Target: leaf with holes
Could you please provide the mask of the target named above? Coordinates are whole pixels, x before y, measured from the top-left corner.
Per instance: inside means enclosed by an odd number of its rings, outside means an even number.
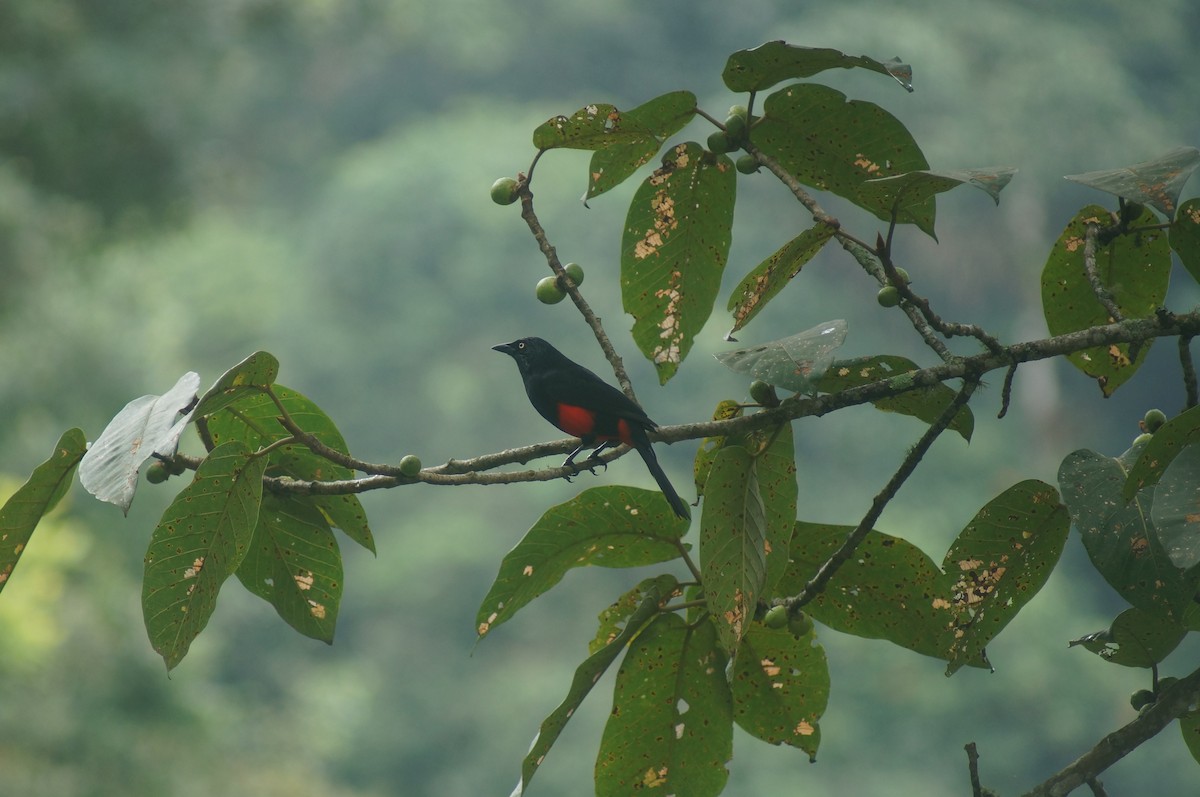
[[[1181,207],[1170,227],[1168,235],[1170,245],[1188,272],[1196,281],[1200,283],[1200,198],[1193,198],[1186,201]]]
[[[706,485],[699,544],[700,563],[705,599],[713,616],[723,648],[733,653],[753,616],[766,579],[766,555],[765,550],[766,522],[754,457],[742,446],[724,446],[715,459]]]
[[[798,46],[781,41],[772,41],[751,49],[737,51],[728,58],[722,77],[727,87],[734,92],[760,91],[785,80],[806,77],[834,68],[862,68],[892,77],[911,93],[912,68],[895,58],[888,61],[881,61],[865,56],[849,56],[835,49]]]
[[[1200,163],[1200,150],[1194,147],[1179,147],[1152,160],[1114,169],[1104,170],[1065,176],[1066,179],[1130,200],[1155,207],[1169,220],[1175,216],[1179,195],[1184,185]],[[1139,225],[1147,222],[1138,221]]]
[[[651,160],[668,138],[680,130],[694,117],[696,110],[696,96],[689,91],[675,91],[653,99],[627,112],[618,112],[614,128],[606,139],[606,145],[593,153],[589,168],[589,181],[584,200],[591,199],[620,184],[641,166]]]
[[[986,504],[962,531],[945,556],[942,568],[953,581],[949,598],[954,633],[948,653],[947,676],[966,664],[973,664],[986,657],[985,648],[1044,585],[1062,553],[1069,531],[1069,517],[1054,487],[1037,480],[1026,480],[1012,486]]]
[[[540,150],[560,148],[595,150],[608,146],[616,140],[614,135],[620,132],[620,113],[612,104],[596,103],[584,106],[569,116],[557,115],[535,129],[533,135],[533,145]]]
[[[813,643],[811,634],[799,639],[786,629],[773,630],[755,622],[744,638],[733,663],[730,682],[735,722],[749,734],[771,744],[787,744],[805,751],[814,762],[820,742],[819,720],[826,708],[830,690],[830,677],[824,649]]]
[[[823,323],[790,337],[748,348],[715,354],[716,359],[728,368],[785,389],[800,393],[812,393],[833,361],[833,354],[844,342],[846,334],[846,322],[839,319]]]
[[[1055,243],[1044,267],[1041,278],[1043,310],[1051,335],[1061,335],[1110,323],[1114,320],[1100,303],[1087,279],[1084,262],[1085,241],[1088,224],[1094,223],[1103,228],[1111,223],[1111,214],[1099,205],[1084,207],[1071,221]],[[1170,248],[1162,230],[1146,230],[1141,232],[1121,235],[1106,243],[1096,245],[1096,269],[1100,282],[1111,294],[1124,318],[1144,318],[1152,316],[1165,299],[1171,265]],[[1105,396],[1109,396],[1134,374],[1143,361],[1152,341],[1147,341],[1140,349],[1136,361],[1129,358],[1129,344],[1114,344],[1086,349],[1066,355],[1068,360],[1087,375],[1097,380]],[[1145,209],[1133,226],[1156,224],[1153,213]]]
[[[884,221],[892,219],[891,205],[872,194],[862,192],[868,180],[928,169],[929,165],[913,137],[901,122],[877,104],[859,100],[848,100],[841,92],[816,84],[796,84],[781,89],[766,97],[763,118],[755,125],[752,135],[754,143],[803,184],[838,195],[862,207]],[[936,213],[935,199],[931,196],[923,202],[906,206],[897,220],[902,223],[911,223],[933,238]]]
[[[598,797],[620,797],[638,792],[710,797],[720,794],[728,778],[727,762],[732,758],[732,707],[725,674],[726,658],[718,644],[712,622],[703,622],[691,627],[676,613],[659,614],[631,643],[616,676],[613,707],[605,727],[595,767],[595,791]]]
[[[819,392],[834,393],[918,370],[918,366],[907,358],[891,355],[872,355],[852,359],[833,362],[816,386]],[[937,420],[957,395],[955,391],[943,384],[907,391],[895,396],[876,400],[871,403],[878,409],[918,418],[929,425]],[[954,417],[948,427],[969,441],[973,432],[974,420],[970,407],[964,406]]]
[[[1159,540],[1174,566],[1189,572],[1200,563],[1200,445],[1191,445],[1182,450],[1167,468],[1155,488],[1151,519]]]
[[[300,499],[265,493],[262,498],[260,513],[246,555],[236,572],[241,583],[251,592],[274,606],[278,614],[293,628],[306,636],[332,644],[342,591],[343,573],[341,556],[332,530],[323,514],[313,506]]]
[[[248,394],[259,393],[273,385],[278,375],[280,366],[278,360],[268,352],[258,351],[230,369],[217,380],[200,399],[194,411],[195,417],[207,416]]]
[[[97,440],[90,445],[79,465],[79,479],[85,489],[99,500],[114,504],[127,513],[133,499],[140,467],[152,454],[173,455],[191,414],[199,384],[199,375],[189,371],[178,379],[175,385],[163,395],[147,395],[131,401],[110,421]]]
[[[221,585],[238,567],[247,552],[258,517],[262,493],[262,478],[267,462],[265,457],[251,458],[249,448],[242,441],[232,441],[215,448],[200,465],[191,484],[184,488],[167,508],[153,532],[145,558],[142,600],[144,618],[151,644],[171,670],[184,658],[193,640],[200,634],[211,617]]]
[[[1010,167],[987,167],[976,169],[946,170],[920,170],[899,175],[867,180],[860,189],[860,195],[876,206],[893,208],[898,211],[909,207],[923,204],[936,195],[963,185],[971,185],[988,194],[998,206],[1001,191],[1011,180],[1017,169]]]
[[[1160,615],[1149,613],[1135,607],[1124,611],[1114,620],[1109,629],[1084,636],[1070,642],[1069,646],[1081,646],[1109,662],[1127,667],[1150,668],[1159,663],[1177,647],[1188,631],[1183,626]]]
[[[764,306],[780,292],[823,247],[836,231],[831,225],[819,224],[806,230],[786,244],[751,271],[732,292],[727,309],[733,314],[734,322],[729,335],[744,327]]]
[[[938,599],[949,591],[947,581],[932,559],[916,546],[901,538],[872,530],[822,591],[804,608],[818,621],[836,630],[869,639],[883,639],[927,656],[945,659],[950,618],[947,601]],[[843,543],[855,527],[797,521],[790,547],[791,565],[776,589],[777,594],[796,595]]]
[[[624,310],[635,318],[632,334],[641,352],[655,364],[661,384],[674,375],[712,311],[731,244],[731,232],[737,175],[728,156],[706,153],[700,145],[690,142],[674,147],[634,195],[626,218],[621,257],[621,285]]]
[[[620,606],[620,624],[608,625],[613,615],[602,615],[600,628],[596,639],[589,647],[590,655],[576,670],[566,697],[543,722],[522,764],[522,778],[514,794],[522,794],[570,719],[598,681],[619,655],[658,613],[661,604],[676,592],[677,582],[671,575],[664,575],[644,580],[613,606]]]
[[[477,632],[481,638],[511,617],[522,607],[557,584],[571,568],[584,566],[623,568],[641,566],[670,560],[680,555],[679,541],[690,525],[676,516],[658,491],[622,486],[589,488],[572,500],[550,508],[503,559],[497,576],[477,613]]]
[[[1058,476],[1060,489],[1074,525],[1078,530],[1093,565],[1116,591],[1131,604],[1148,612],[1179,621],[1194,592],[1183,579],[1181,570],[1174,565],[1159,539],[1152,521],[1153,488],[1143,488],[1129,504],[1120,496],[1127,474],[1119,461],[1088,450],[1078,450],[1067,456],[1060,466]]]
[[[1156,485],[1175,457],[1187,447],[1200,442],[1200,407],[1194,407],[1167,421],[1159,428],[1142,448],[1129,472],[1122,490],[1122,496],[1125,501],[1131,500],[1138,491],[1145,487]]]
[[[39,521],[57,506],[70,487],[71,479],[86,450],[86,439],[81,429],[73,428],[62,435],[50,457],[35,468],[27,481],[11,495],[0,509],[0,592],[5,587]]]

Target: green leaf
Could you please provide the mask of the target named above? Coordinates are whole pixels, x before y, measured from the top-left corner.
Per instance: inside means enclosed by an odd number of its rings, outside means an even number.
[[[727,87],[734,92],[760,91],[788,79],[807,77],[832,68],[863,68],[893,77],[909,92],[913,91],[911,84],[912,74],[911,67],[900,62],[898,58],[882,62],[866,56],[849,56],[837,50],[790,45],[782,41],[772,41],[751,49],[734,52],[727,61],[722,76]]]
[[[845,341],[846,329],[845,321],[838,319],[823,323],[790,337],[752,347],[714,355],[719,362],[736,372],[744,373],[773,385],[800,393],[813,393],[819,381],[833,362],[833,353]]]
[[[1126,503],[1120,496],[1127,475],[1119,461],[1088,450],[1078,450],[1067,456],[1061,464],[1058,475],[1060,488],[1074,524],[1095,567],[1114,589],[1132,605],[1153,614],[1179,621],[1194,592],[1183,580],[1181,571],[1171,561],[1159,539],[1151,519],[1153,489],[1148,487],[1138,492],[1132,503]]]
[[[1180,729],[1187,747],[1194,759],[1200,764],[1200,710],[1184,714],[1179,719]]]
[[[868,180],[862,186],[860,193],[864,200],[881,207],[891,207],[898,210],[927,202],[934,196],[962,185],[971,185],[987,193],[998,206],[1001,191],[1011,180],[1017,169],[1010,167],[985,167],[987,168],[952,170],[920,170],[903,174]]]
[[[109,423],[96,441],[91,444],[79,465],[79,477],[84,488],[98,499],[118,506],[126,513],[131,504],[137,484],[139,467],[153,454],[173,455],[191,414],[199,384],[199,375],[189,371],[178,379],[175,385],[163,395],[146,395],[129,402]]]
[[[732,755],[732,713],[729,689],[725,674],[726,658],[717,644],[716,633],[711,622],[689,627],[676,613],[660,614],[633,640],[617,674],[613,709],[604,730],[595,770],[596,797],[623,797],[638,792],[708,797],[720,794],[728,778],[727,763]]]
[[[765,525],[764,546],[766,569],[763,592],[768,592],[783,576],[787,569],[789,561],[788,551],[796,518],[798,496],[797,471],[793,431],[791,423],[761,431],[770,443],[757,453],[755,466],[759,492],[763,504]]]
[[[1067,517],[1052,486],[1033,480],[1016,484],[985,505],[961,533],[944,558],[944,572],[920,549],[902,539],[872,530],[848,561],[838,570],[823,593],[806,606],[814,618],[835,629],[862,637],[885,639],[910,650],[947,661],[947,676],[964,666],[990,667],[984,648],[1041,588],[1059,557],[1067,535]],[[778,589],[785,594],[797,593],[841,545],[853,527],[797,522],[791,548],[792,565]]]
[[[202,417],[213,413],[246,395],[260,392],[273,385],[279,373],[279,362],[273,355],[264,351],[258,351],[248,357],[223,374],[200,399],[194,411],[195,417]]]
[[[308,501],[322,512],[329,524],[339,529],[351,540],[374,554],[376,551],[373,537],[364,508],[356,495],[324,495],[307,497]]]
[[[944,557],[943,568],[953,581],[949,597],[953,630],[946,674],[951,675],[964,664],[971,664],[986,658],[985,647],[1042,587],[1059,559],[1069,532],[1069,521],[1066,509],[1059,501],[1057,492],[1052,486],[1036,480],[1026,480],[1011,487],[985,505],[964,529]]]
[[[280,412],[269,394],[257,390],[246,394],[207,417],[207,426],[210,437],[216,445],[232,440],[239,440],[254,450],[291,436],[278,421]],[[315,454],[302,444],[294,443],[279,447],[269,455],[272,471],[279,470],[294,478],[304,480],[339,480],[352,478],[354,472]],[[348,452],[344,439],[334,423],[316,404],[301,394],[281,385],[273,385],[271,390],[278,398],[293,420],[302,428],[327,446],[342,453]]]
[[[677,595],[679,591],[675,577],[669,574],[663,574],[656,577],[646,579],[622,595],[597,615],[599,621],[596,634],[588,646],[589,654],[594,654],[609,645],[628,628],[628,621],[644,604],[648,597],[655,596],[656,606]]]
[[[248,550],[258,516],[262,494],[262,478],[267,463],[265,457],[251,458],[249,449],[242,441],[231,441],[214,449],[199,467],[191,484],[179,493],[154,529],[145,559],[142,601],[145,622],[152,646],[162,656],[168,669],[175,667],[186,654],[191,643],[205,627],[213,611],[221,585],[238,567]]]
[[[1174,218],[1180,192],[1192,173],[1200,164],[1200,150],[1194,147],[1178,147],[1155,159],[1119,168],[1065,176],[1066,179],[1130,200],[1155,207],[1168,219]]]
[[[86,439],[81,429],[73,428],[63,433],[50,457],[35,468],[26,482],[12,494],[0,509],[0,592],[5,587],[39,521],[56,506],[69,489],[72,477],[87,448]]]
[[[1129,667],[1150,668],[1161,662],[1176,648],[1188,631],[1183,626],[1158,614],[1151,614],[1135,607],[1124,611],[1114,620],[1109,629],[1091,634],[1070,642],[1070,646],[1080,645],[1109,662]]]
[[[1125,501],[1131,500],[1138,491],[1145,487],[1156,485],[1168,467],[1179,453],[1187,447],[1200,441],[1200,407],[1193,407],[1168,421],[1153,434],[1150,440],[1141,450],[1130,470],[1121,494]]]
[[[1168,237],[1170,246],[1176,253],[1182,263],[1194,280],[1200,283],[1200,198],[1191,198],[1184,203],[1170,226]]]
[[[688,531],[688,524],[675,516],[658,491],[622,486],[589,488],[570,501],[550,508],[503,559],[497,576],[477,613],[477,632],[481,638],[514,615],[522,607],[557,584],[570,569],[582,566],[621,568],[641,566],[670,560],[679,556],[679,539]]]
[[[790,241],[751,271],[732,292],[727,309],[733,314],[734,324],[728,335],[741,329],[773,298],[777,295],[790,280],[799,274],[803,266],[816,255],[836,231],[831,225],[819,224],[806,230]]]
[[[608,146],[611,136],[620,130],[620,113],[612,104],[596,103],[584,106],[569,116],[557,115],[535,129],[533,135],[533,145],[540,150],[563,148],[594,150]]]
[[[850,559],[837,572],[824,591],[805,607],[812,617],[835,630],[870,639],[883,639],[924,655],[946,659],[948,646],[945,641],[950,622],[948,601],[938,599],[948,592],[946,580],[935,562],[918,548],[904,539],[872,530]],[[777,589],[780,594],[797,594],[821,566],[842,544],[855,527],[797,521],[790,548],[792,563]]]
[[[1174,566],[1186,571],[1191,570],[1200,564],[1200,445],[1191,445],[1184,449],[1171,463],[1164,473],[1155,490],[1151,514],[1151,519],[1159,540]]]
[[[841,92],[816,84],[799,84],[786,87],[768,96],[764,105],[764,117],[753,127],[752,138],[755,144],[801,182],[816,189],[829,191],[858,205],[885,221],[892,219],[891,203],[869,191],[864,195],[865,181],[927,169],[929,165],[913,137],[901,122],[881,107],[866,101],[848,100]],[[915,224],[933,238],[936,207],[934,198],[930,196],[926,201],[904,207],[896,221]]]
[[[674,147],[634,195],[626,220],[621,255],[621,285],[624,310],[635,318],[632,335],[642,353],[655,364],[661,384],[673,376],[713,310],[730,246],[737,175],[729,158],[706,153],[700,145],[690,142]]]
[[[620,606],[622,624],[610,625],[611,614],[601,614],[601,623],[596,642],[589,646],[591,655],[577,668],[567,695],[559,705],[543,722],[522,765],[522,779],[512,796],[521,795],[570,719],[594,686],[621,652],[658,612],[661,604],[676,592],[677,582],[672,576],[664,574],[644,581],[624,596],[613,607]]]
[[[691,91],[676,91],[659,96],[625,113],[619,112],[615,127],[606,138],[606,146],[593,154],[589,168],[589,182],[585,200],[604,193],[622,182],[654,157],[668,138],[680,130],[694,117],[696,110],[696,97]]]
[[[766,523],[754,457],[743,447],[726,445],[717,456],[706,485],[699,541],[700,565],[706,603],[715,621],[722,648],[734,652],[755,613],[757,601],[762,592],[766,577],[766,556],[765,549]]]
[[[730,680],[735,722],[749,734],[771,744],[785,743],[805,751],[814,762],[820,741],[818,721],[826,709],[830,690],[830,677],[824,649],[813,643],[811,634],[799,639],[785,629],[772,630],[757,622],[751,626],[734,659]]]
[[[818,392],[835,393],[915,371],[919,368],[914,362],[903,357],[891,355],[872,355],[846,360],[834,361],[817,384]],[[906,391],[896,396],[876,400],[871,403],[878,409],[914,417],[929,424],[937,420],[957,395],[955,391],[943,384]],[[974,420],[970,407],[964,406],[955,416],[948,427],[969,441],[973,432]]]
[[[1086,229],[1089,223],[1097,223],[1103,228],[1111,223],[1111,214],[1100,206],[1092,205],[1085,208],[1070,222],[1053,247],[1042,273],[1042,298],[1045,317],[1051,335],[1060,335],[1110,323],[1112,319],[1096,297],[1086,277],[1084,258]],[[1120,235],[1104,245],[1096,243],[1097,274],[1125,318],[1144,318],[1152,316],[1165,298],[1171,264],[1170,249],[1162,230],[1146,230],[1139,233]],[[1109,396],[1137,371],[1152,341],[1148,341],[1141,347],[1136,362],[1129,359],[1129,344],[1112,344],[1071,353],[1066,356],[1078,369],[1097,380],[1105,396]],[[1132,226],[1156,224],[1153,213],[1145,209]]]
[[[247,590],[270,603],[288,624],[305,636],[332,643],[341,596],[343,578],[342,561],[335,537],[324,515],[316,508],[300,499],[266,493],[262,497],[261,508],[246,555],[236,571],[238,577]]]
[[[726,436],[704,437],[694,459],[693,476],[698,498],[704,495],[704,489],[711,471],[712,464],[720,450],[726,443]],[[713,414],[713,420],[724,420],[736,417],[741,417],[743,410],[742,406],[735,400],[721,400]]]

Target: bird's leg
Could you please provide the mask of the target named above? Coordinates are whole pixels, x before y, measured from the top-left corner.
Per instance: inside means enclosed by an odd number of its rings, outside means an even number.
[[[595,448],[589,456],[583,463],[576,465],[574,460],[584,449],[590,446],[586,443],[582,443],[573,451],[569,454],[562,464],[562,467],[574,467],[577,473],[581,471],[586,470],[595,475],[595,468],[597,464],[602,465],[606,469],[607,463],[597,461],[601,452],[612,445],[612,442],[605,441]],[[567,481],[571,481],[571,476],[564,476]]]

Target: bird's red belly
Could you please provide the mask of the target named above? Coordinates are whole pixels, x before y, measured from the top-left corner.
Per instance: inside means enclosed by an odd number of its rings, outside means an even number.
[[[599,419],[595,412],[581,407],[560,403],[557,407],[557,426],[566,433],[581,438],[589,438],[601,441],[618,441],[632,445],[632,439],[627,421],[621,417],[614,423],[605,423],[603,419]]]

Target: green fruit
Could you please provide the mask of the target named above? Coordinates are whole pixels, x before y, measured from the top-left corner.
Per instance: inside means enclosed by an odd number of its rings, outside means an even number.
[[[895,270],[897,274],[906,285],[910,283],[911,279],[907,271],[900,267],[896,267]]]
[[[768,405],[774,405],[778,401],[773,387],[764,381],[760,380],[755,380],[750,385],[749,392],[752,400],[759,404]]]
[[[743,140],[747,130],[747,124],[745,116],[731,115],[725,121],[726,134],[730,142],[739,142]]]
[[[149,465],[145,473],[146,480],[151,484],[160,484],[168,480],[170,474],[165,464],[161,461],[155,461]]]
[[[747,174],[752,174],[759,171],[759,162],[751,155],[747,154],[739,157],[735,163],[736,168],[740,173]]]
[[[735,104],[730,107],[728,113],[729,118],[735,116],[740,117],[744,120],[748,120],[748,109],[745,105]]]
[[[1157,679],[1157,689],[1156,693],[1160,695],[1167,689],[1174,685],[1179,679],[1176,677],[1168,676]]]
[[[881,288],[877,294],[877,301],[880,306],[887,308],[895,307],[900,304],[901,298],[898,289],[894,286],[888,285]]]
[[[399,467],[400,474],[406,477],[412,478],[418,475],[422,468],[422,463],[419,457],[410,454],[405,456],[400,460]]]
[[[788,622],[789,631],[796,637],[802,637],[807,635],[813,631],[814,627],[812,619],[805,612],[801,611],[789,617]]]
[[[763,622],[768,628],[777,629],[781,629],[788,625],[788,612],[786,606],[781,605],[777,605],[770,608],[765,615]]]
[[[576,286],[580,286],[584,280],[584,271],[579,264],[573,262],[565,265],[564,270],[567,275]]]
[[[1143,433],[1136,437],[1132,442],[1131,447],[1135,447],[1150,442],[1152,439],[1152,435],[1148,433]]]
[[[721,154],[730,151],[735,148],[731,146],[729,138],[724,131],[718,130],[710,134],[707,140],[707,147],[712,153]]]
[[[491,188],[491,198],[496,204],[503,205],[509,205],[516,201],[517,197],[516,191],[517,185],[517,181],[509,177],[496,179]]]
[[[538,300],[545,304],[555,304],[561,301],[565,296],[565,294],[558,284],[556,276],[548,276],[538,281],[535,291]]]
[[[1151,409],[1146,412],[1143,420],[1143,424],[1145,431],[1151,434],[1155,433],[1166,421],[1166,417],[1164,412],[1158,409]]]
[[[1147,689],[1141,689],[1132,693],[1129,700],[1131,706],[1134,710],[1139,711],[1145,707],[1154,703],[1156,699],[1155,693]]]

